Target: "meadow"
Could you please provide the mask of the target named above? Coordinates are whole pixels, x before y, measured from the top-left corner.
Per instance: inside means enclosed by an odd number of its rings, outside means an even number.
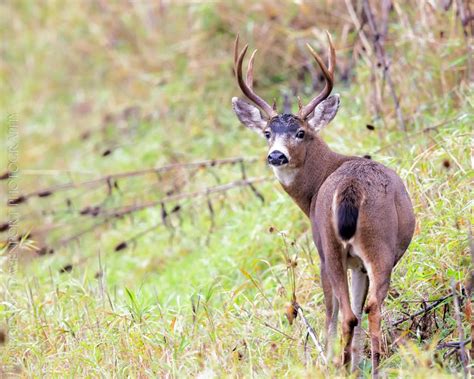
[[[296,95],[308,100],[322,85],[320,74],[304,45],[307,41],[324,56],[326,49],[325,29],[331,33],[337,50],[336,92],[341,94],[341,108],[335,120],[321,134],[332,149],[344,154],[366,156],[396,170],[408,187],[417,219],[415,236],[405,256],[396,267],[383,312],[382,376],[391,378],[464,377],[472,370],[472,316],[470,312],[473,267],[472,226],[472,135],[474,96],[473,27],[468,2],[397,1],[370,2],[380,34],[374,35],[361,0],[175,2],[37,1],[21,0],[0,2],[2,102],[0,188],[0,377],[203,377],[345,377],[338,357],[327,367],[317,346],[324,345],[324,307],[317,252],[312,241],[309,221],[281,188],[266,164],[266,143],[239,123],[231,108],[231,97],[242,96],[233,76],[233,43],[236,35],[258,50],[255,67],[256,88],[268,99],[276,98],[279,106],[297,110]],[[308,326],[300,315],[290,323],[286,312],[294,294],[316,336],[316,344],[308,335]],[[370,378],[369,339],[360,375]]]

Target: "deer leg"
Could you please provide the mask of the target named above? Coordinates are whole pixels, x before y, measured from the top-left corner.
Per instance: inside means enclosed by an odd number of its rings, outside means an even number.
[[[367,306],[365,311],[368,313],[369,328],[369,332],[371,340],[372,370],[372,378],[378,378],[378,369],[380,361],[381,327],[381,308],[389,288],[392,265],[387,263],[383,265],[383,261],[379,261],[375,264],[367,266],[369,281],[369,290]],[[380,257],[386,255],[382,250],[378,255]]]
[[[353,336],[354,328],[357,324],[358,320],[351,308],[347,276],[346,259],[342,250],[336,246],[329,246],[323,251],[328,252],[327,256],[326,267],[327,271],[330,276],[332,287],[342,312],[342,326],[344,350],[343,357],[343,363],[345,367],[351,362],[351,347]]]
[[[352,371],[356,371],[360,362],[364,344],[363,332],[361,326],[363,307],[367,296],[368,286],[369,283],[367,273],[360,268],[352,269],[352,283],[351,287],[352,309],[358,319],[358,323],[354,330],[354,335],[352,345],[352,358],[351,367]]]
[[[338,301],[333,292],[331,283],[328,275],[325,268],[324,263],[321,266],[321,278],[324,296],[326,311],[326,347],[328,358],[328,362],[332,360],[333,349],[335,340],[337,335],[337,325],[338,317],[339,305]]]

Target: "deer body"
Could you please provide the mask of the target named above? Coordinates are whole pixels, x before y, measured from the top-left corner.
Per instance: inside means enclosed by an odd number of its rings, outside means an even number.
[[[243,92],[267,114],[267,118],[263,117],[257,108],[238,98],[232,100],[235,113],[243,124],[265,136],[269,145],[268,161],[281,185],[311,221],[313,238],[321,260],[321,278],[326,308],[326,325],[329,352],[336,334],[339,309],[341,310],[344,347],[343,361],[345,365],[352,361],[353,371],[358,366],[362,349],[361,343],[362,333],[360,327],[363,307],[368,314],[373,368],[373,375],[377,376],[380,354],[381,328],[381,307],[389,288],[391,273],[395,265],[407,249],[414,232],[415,220],[410,199],[403,183],[395,172],[379,163],[363,158],[342,155],[332,151],[318,135],[318,131],[333,119],[339,107],[339,95],[329,96],[332,87],[335,53],[330,39],[330,64],[328,69],[311,49],[327,80],[325,90],[305,107],[300,107],[299,115],[279,114],[252,91],[254,53],[251,58],[246,83],[242,79],[241,68],[246,49],[235,59],[237,77]],[[352,270],[351,297],[349,291],[347,269]]]

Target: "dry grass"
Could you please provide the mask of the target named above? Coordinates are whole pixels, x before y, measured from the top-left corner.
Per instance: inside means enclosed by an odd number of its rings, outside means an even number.
[[[230,98],[238,93],[232,74],[232,44],[236,33],[259,50],[256,67],[257,87],[267,98],[300,95],[306,100],[321,84],[303,47],[307,41],[323,52],[325,28],[330,31],[337,46],[338,66],[336,91],[341,93],[343,107],[334,124],[323,135],[335,150],[349,154],[367,154],[398,171],[409,187],[417,215],[417,231],[411,247],[396,270],[384,313],[385,340],[383,370],[386,377],[460,377],[461,366],[455,349],[437,349],[438,344],[458,340],[451,300],[422,317],[390,329],[390,323],[423,308],[423,300],[441,298],[450,292],[450,280],[464,281],[470,269],[467,232],[472,221],[469,187],[472,179],[471,146],[474,101],[468,55],[469,38],[464,36],[455,1],[447,11],[432,2],[396,1],[390,14],[385,46],[407,133],[400,132],[393,102],[376,59],[367,26],[359,34],[353,24],[363,21],[357,1],[292,2],[271,0],[153,5],[149,2],[109,3],[102,1],[36,3],[28,0],[0,4],[0,22],[7,45],[2,45],[0,67],[4,83],[0,100],[9,114],[14,114],[20,130],[19,161],[21,175],[14,179],[23,193],[62,183],[86,181],[109,174],[181,162],[239,156],[258,158],[256,163],[245,164],[247,177],[270,175],[263,163],[264,146],[239,125],[231,111]],[[32,238],[23,237],[15,272],[8,272],[12,254],[4,249],[0,291],[0,348],[2,376],[205,377],[309,377],[343,375],[337,367],[325,368],[310,339],[305,348],[306,328],[299,318],[290,326],[284,314],[293,289],[286,261],[296,257],[295,280],[296,296],[320,341],[324,341],[324,315],[317,257],[305,218],[287,196],[272,182],[256,186],[266,199],[263,204],[250,188],[200,199],[187,199],[169,204],[168,211],[179,205],[180,210],[169,214],[168,226],[162,225],[162,208],[151,208],[105,225],[55,250],[53,254],[36,258],[34,248],[51,245],[96,222],[92,217],[77,214],[79,210],[99,204],[108,209],[163,198],[169,191],[190,192],[242,179],[240,165],[192,171],[182,170],[118,181],[118,190],[99,189],[66,191],[2,210],[0,222],[17,210],[21,216],[20,232],[33,231]],[[12,118],[3,118],[0,149],[11,147]],[[115,246],[154,225],[156,229],[140,237],[126,249],[115,252]],[[6,204],[12,179],[1,181],[0,201]],[[363,375],[370,375],[370,362],[363,362]],[[12,155],[1,156],[3,168]],[[353,3],[356,19],[347,9]],[[373,7],[378,20],[382,11]]]

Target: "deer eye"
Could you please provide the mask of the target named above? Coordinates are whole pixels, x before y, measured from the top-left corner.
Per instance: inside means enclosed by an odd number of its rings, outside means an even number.
[[[296,133],[295,137],[298,139],[303,139],[305,135],[305,134],[304,130],[300,130]]]
[[[264,135],[266,139],[268,139],[272,136],[271,135],[270,131],[266,130],[265,132],[264,130]]]

